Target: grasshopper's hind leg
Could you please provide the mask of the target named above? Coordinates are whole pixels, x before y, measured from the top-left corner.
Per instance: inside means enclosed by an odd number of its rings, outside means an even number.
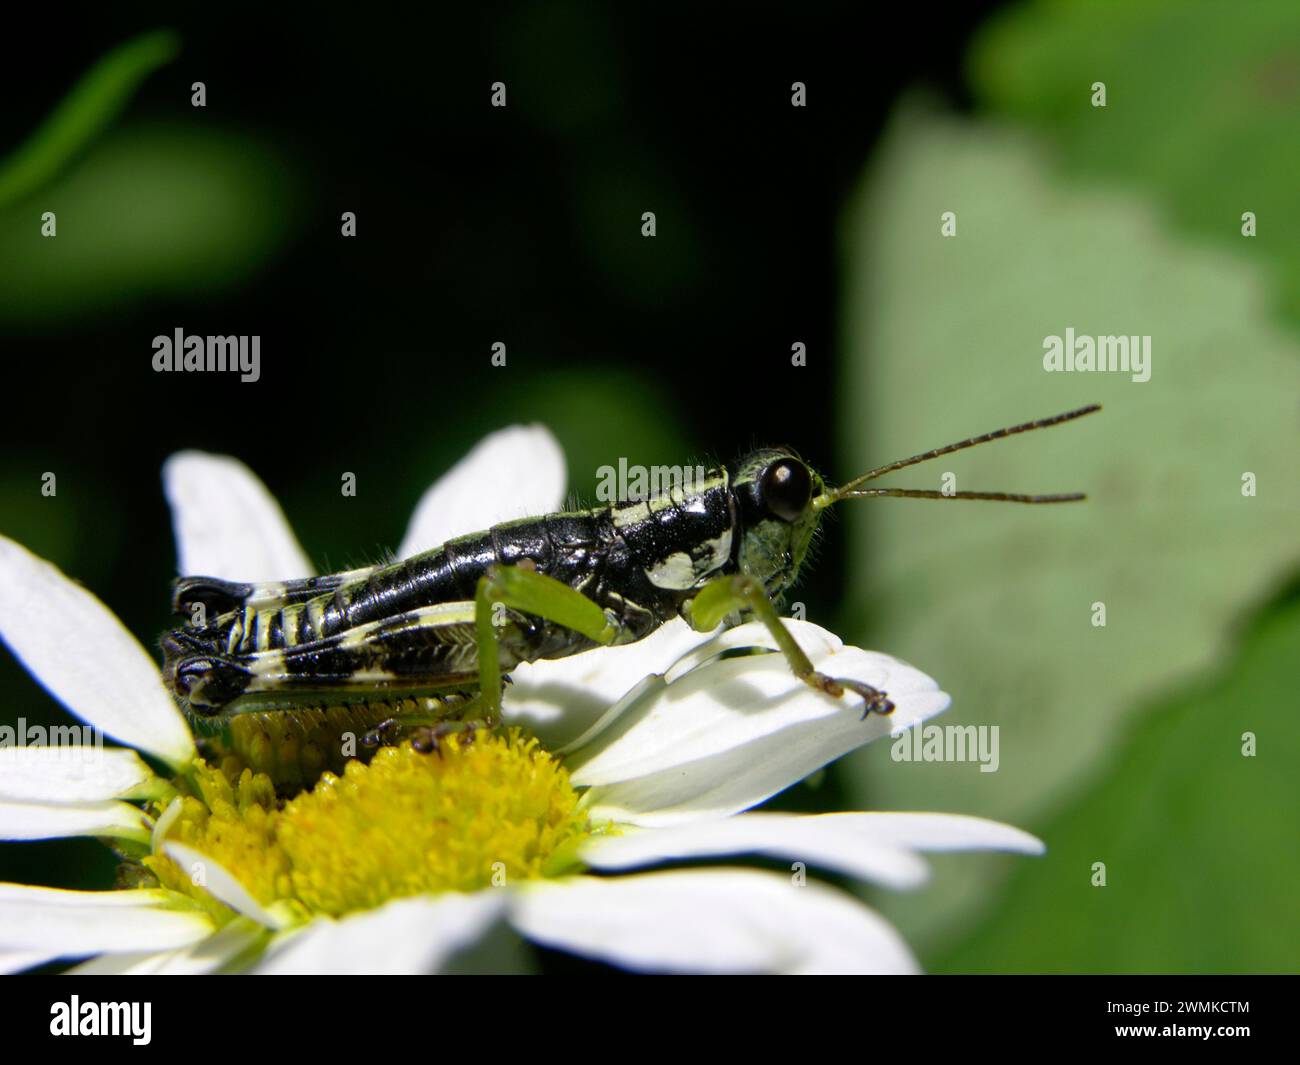
[[[560,625],[601,645],[616,643],[621,629],[598,604],[562,582],[538,572],[531,563],[513,565],[495,565],[490,567],[477,584],[475,604],[475,623],[480,685],[486,716],[495,722],[500,719],[502,677],[500,662],[500,638],[496,618],[498,605]]]
[[[749,611],[765,625],[796,676],[810,686],[838,698],[848,689],[864,697],[863,718],[870,713],[889,714],[894,710],[894,705],[884,692],[864,683],[848,679],[834,679],[818,672],[785,625],[760,582],[744,575],[722,576],[706,584],[695,597],[691,605],[689,621],[697,631],[710,632],[730,614],[740,610]]]
[[[509,680],[501,674],[500,635],[496,622],[499,606],[562,625],[599,643],[612,643],[620,632],[598,605],[565,584],[537,572],[530,565],[522,564],[511,566],[492,566],[477,584],[475,603],[475,642],[479,672],[479,691],[458,709],[455,718],[436,715],[406,715],[385,722],[365,737],[367,744],[390,743],[408,733],[413,747],[421,751],[438,751],[440,741],[450,735],[463,734],[469,743],[478,729],[494,729],[500,724],[502,685]]]
[[[602,645],[615,642],[621,630],[599,605],[567,585],[524,564],[491,566],[476,587],[474,619],[479,691],[452,721],[446,716],[402,715],[384,723],[365,737],[367,744],[392,743],[414,727],[413,744],[422,749],[435,750],[439,739],[454,733],[496,727],[500,722],[503,678],[501,668],[501,635],[497,620],[501,607],[557,624]]]

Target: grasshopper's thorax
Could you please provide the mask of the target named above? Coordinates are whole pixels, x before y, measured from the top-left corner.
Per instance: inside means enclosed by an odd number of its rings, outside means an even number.
[[[779,597],[793,584],[815,534],[820,515],[810,503],[825,488],[821,477],[790,452],[782,449],[762,449],[748,455],[731,469],[731,490],[736,502],[738,544],[735,557],[738,571],[761,581],[770,596]]]

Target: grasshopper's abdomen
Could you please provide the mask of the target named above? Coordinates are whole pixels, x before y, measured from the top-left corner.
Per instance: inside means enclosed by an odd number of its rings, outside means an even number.
[[[294,647],[330,636],[332,626],[327,626],[326,618],[341,614],[346,604],[340,589],[301,602],[279,607],[262,607],[248,605],[230,615],[218,619],[218,630],[223,633],[226,653],[238,655]]]

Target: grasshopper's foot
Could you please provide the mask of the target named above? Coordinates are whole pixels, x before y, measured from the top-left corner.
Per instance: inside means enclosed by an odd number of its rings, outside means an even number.
[[[892,714],[896,706],[888,697],[886,693],[867,684],[850,680],[842,679],[838,683],[862,696],[865,701],[862,716],[863,721],[873,712],[882,715]]]
[[[837,698],[842,696],[846,690],[852,691],[862,696],[865,701],[862,716],[863,721],[872,712],[884,715],[893,713],[895,706],[886,693],[864,683],[848,679],[835,679],[820,673],[814,672],[806,678],[807,682],[815,688]]]

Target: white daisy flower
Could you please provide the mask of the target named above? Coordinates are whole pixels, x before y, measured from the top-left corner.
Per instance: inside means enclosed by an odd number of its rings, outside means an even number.
[[[688,972],[914,972],[918,964],[894,928],[856,898],[804,875],[812,867],[897,889],[918,887],[928,873],[919,851],[991,849],[1041,854],[1042,843],[1018,829],[972,817],[934,813],[835,813],[805,816],[752,809],[855,747],[922,722],[945,709],[950,700],[930,677],[895,659],[849,646],[810,622],[786,621],[818,670],[885,689],[897,707],[891,717],[861,716],[861,697],[827,698],[794,678],[781,655],[734,651],[775,651],[764,627],[751,623],[710,636],[674,621],[639,643],[518,667],[505,696],[505,729],[423,755],[403,744],[324,772],[349,716],[245,715],[243,735],[197,743],[147,652],[98,599],[16,543],[0,537],[0,637],[65,708],[124,746],[85,750],[0,746],[0,839],[94,836],[113,844],[137,887],[89,892],[0,883],[0,970],[17,971],[57,959],[85,959],[78,972],[435,972],[502,923],[539,944],[637,970]],[[312,571],[278,507],[260,481],[234,459],[184,452],[167,461],[163,477],[174,514],[182,572],[245,580],[307,577]],[[545,428],[511,428],[488,437],[422,498],[399,551],[403,557],[500,520],[557,510],[564,494],[564,456]],[[646,872],[669,862],[725,861],[745,854],[790,863],[790,873],[709,864]]]

